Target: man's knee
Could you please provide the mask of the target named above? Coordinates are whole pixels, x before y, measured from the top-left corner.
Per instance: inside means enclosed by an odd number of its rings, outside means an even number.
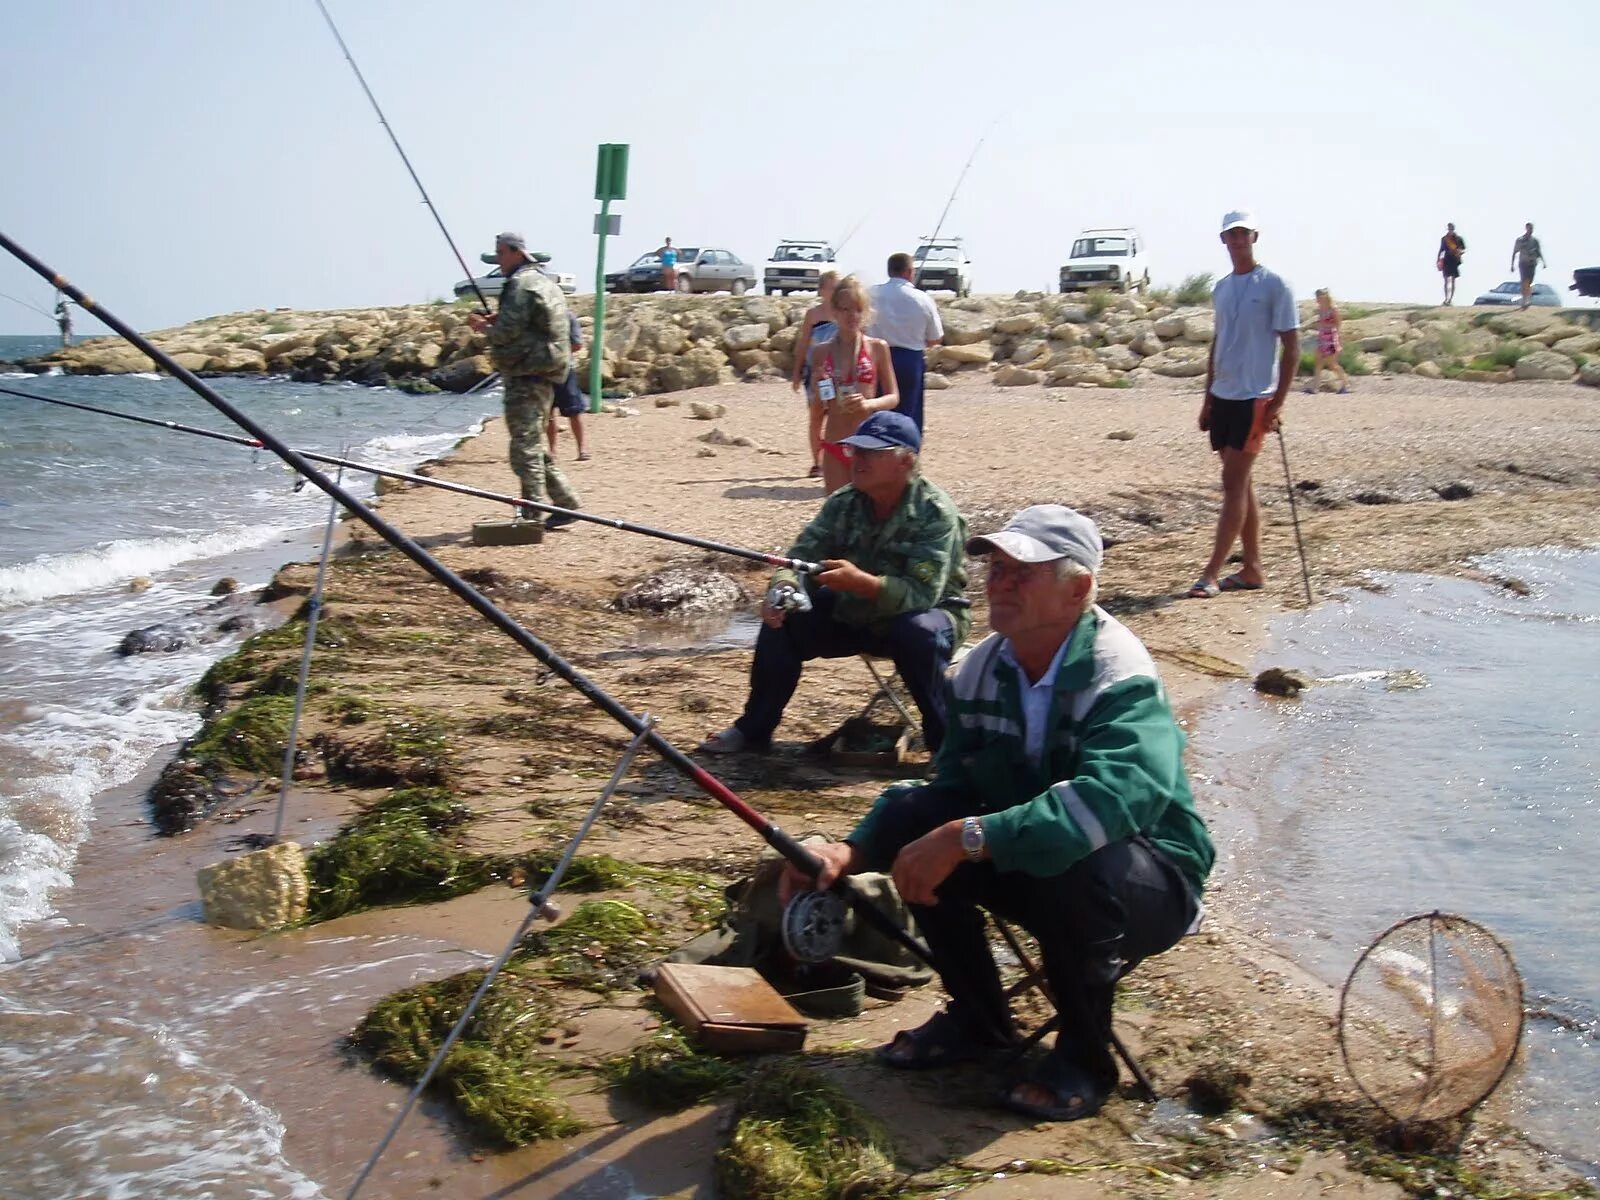
[[[900,614],[891,622],[887,638],[896,649],[914,656],[948,661],[953,651],[954,631],[950,617],[941,608]]]

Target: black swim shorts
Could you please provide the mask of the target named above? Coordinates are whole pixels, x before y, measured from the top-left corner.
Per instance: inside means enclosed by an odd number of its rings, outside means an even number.
[[[1212,396],[1210,400],[1208,432],[1212,449],[1219,452],[1226,448],[1244,450],[1255,420],[1256,404],[1254,400],[1223,399]]]

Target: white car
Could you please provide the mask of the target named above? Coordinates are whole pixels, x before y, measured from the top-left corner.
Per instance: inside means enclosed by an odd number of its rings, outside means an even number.
[[[1129,227],[1084,229],[1074,241],[1068,262],[1059,269],[1059,289],[1061,293],[1106,289],[1122,292],[1147,292],[1150,285],[1150,273],[1143,239],[1137,230]]]
[[[961,298],[970,295],[972,286],[971,273],[972,263],[963,246],[962,238],[941,238],[937,239],[923,238],[913,254],[913,285],[924,291],[949,290]]]
[[[835,250],[826,240],[783,239],[763,267],[763,284],[766,295],[782,294],[786,295],[792,291],[817,292],[820,274],[835,261]]]
[[[473,282],[486,298],[499,295],[504,286],[504,278],[500,269],[496,267],[486,275],[470,281],[463,280],[452,287],[456,298],[474,297]],[[535,255],[534,259],[536,268],[547,277],[555,281],[565,295],[574,295],[577,290],[575,275],[552,270],[548,266],[549,257]]]

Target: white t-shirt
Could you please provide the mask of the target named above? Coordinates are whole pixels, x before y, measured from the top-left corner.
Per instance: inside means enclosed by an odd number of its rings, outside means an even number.
[[[1247,274],[1229,273],[1216,283],[1213,290],[1215,337],[1211,394],[1220,399],[1252,400],[1276,391],[1279,334],[1299,329],[1298,315],[1291,289],[1285,280],[1259,264]]]
[[[943,336],[942,322],[932,299],[905,279],[893,277],[872,289],[873,320],[868,331],[870,335],[885,340],[892,347],[923,350],[929,342],[936,341]]]

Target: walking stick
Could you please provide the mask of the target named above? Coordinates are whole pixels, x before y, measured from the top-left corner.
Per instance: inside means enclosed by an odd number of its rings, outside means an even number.
[[[1302,570],[1302,576],[1308,607],[1315,605],[1310,579],[1306,553],[1298,517],[1296,493],[1287,456],[1286,444],[1281,423],[1276,426],[1289,501],[1295,538]]]

